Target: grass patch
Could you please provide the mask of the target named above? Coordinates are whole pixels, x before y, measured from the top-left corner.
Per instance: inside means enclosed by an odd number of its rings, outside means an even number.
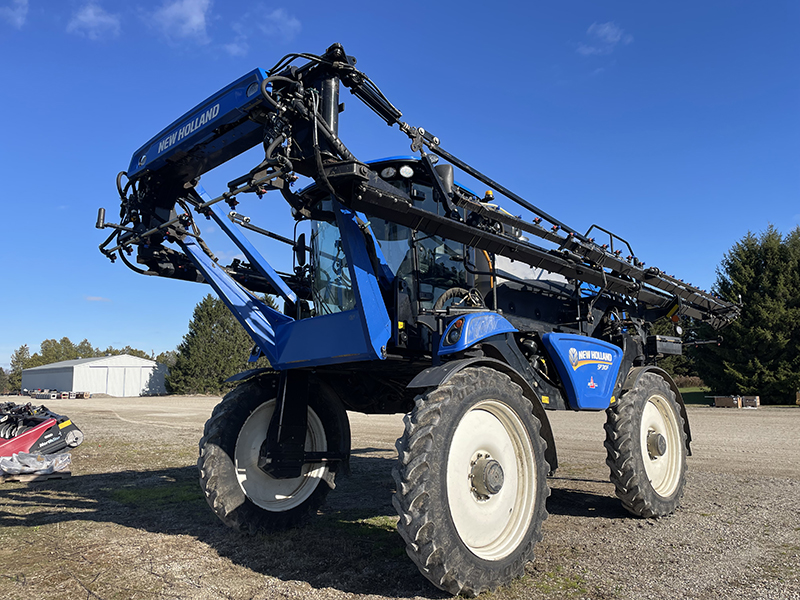
[[[398,517],[396,516],[378,516],[357,520],[356,522],[367,526],[376,530],[382,530],[393,534],[396,532]]]
[[[535,579],[528,580],[538,591],[550,595],[556,595],[561,598],[568,597],[581,597],[588,594],[587,581],[582,577],[575,574],[564,573],[562,566],[557,566],[554,570],[538,574]]]
[[[704,387],[691,387],[687,388],[679,388],[685,404],[702,405],[709,405],[712,401],[705,397],[711,395],[711,391],[710,388]]]
[[[111,499],[120,503],[137,507],[143,506],[147,507],[189,503],[202,500],[203,496],[199,486],[194,482],[187,482],[151,487],[129,487],[111,490],[110,495]]]

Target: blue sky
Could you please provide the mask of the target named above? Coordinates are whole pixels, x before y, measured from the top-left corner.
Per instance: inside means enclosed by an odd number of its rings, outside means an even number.
[[[771,223],[785,234],[800,223],[800,35],[800,3],[787,1],[564,2],[273,2],[193,0],[159,0],[148,2],[0,0],[0,107],[3,117],[0,138],[0,258],[3,268],[0,302],[0,366],[7,368],[10,354],[24,342],[35,352],[44,338],[88,339],[98,347],[130,345],[154,353],[175,348],[185,331],[195,305],[209,289],[205,286],[137,275],[101,256],[96,247],[107,234],[94,228],[98,206],[105,206],[112,221],[118,209],[114,179],[140,145],[194,105],[256,66],[268,68],[289,51],[321,53],[333,42],[340,42],[413,125],[423,126],[441,138],[442,146],[580,231],[597,222],[628,240],[640,258],[705,289],[712,286],[721,256],[748,231],[761,232]],[[345,93],[340,136],[361,160],[408,153],[408,141]],[[288,208],[278,194],[244,202],[240,211],[285,234],[292,234]],[[212,195],[260,160],[251,154],[202,178]],[[261,245],[277,268],[287,268],[287,255],[281,246]],[[206,240],[223,256],[234,256],[217,231],[206,230]]]

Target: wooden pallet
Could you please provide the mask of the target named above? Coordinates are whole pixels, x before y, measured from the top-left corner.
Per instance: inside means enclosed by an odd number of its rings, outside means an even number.
[[[19,482],[26,483],[43,481],[55,479],[63,479],[71,477],[71,471],[60,471],[48,474],[33,474],[29,473],[12,475],[10,474],[5,474],[0,477],[0,483],[13,482]]]

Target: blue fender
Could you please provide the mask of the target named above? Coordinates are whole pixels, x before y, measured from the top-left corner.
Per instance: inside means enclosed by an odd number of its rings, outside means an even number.
[[[441,338],[438,350],[440,356],[448,355],[462,351],[487,338],[500,334],[518,331],[507,319],[495,312],[487,311],[462,315],[450,322]]]
[[[506,363],[496,359],[485,357],[476,357],[449,361],[436,366],[429,367],[417,374],[406,387],[410,389],[425,389],[439,386],[445,383],[457,373],[466,368],[483,366],[495,369],[509,376],[513,382],[522,387],[523,395],[531,401],[534,415],[539,420],[541,425],[540,434],[546,443],[545,457],[550,467],[550,474],[554,473],[558,467],[558,461],[556,447],[553,432],[539,394],[535,391],[524,377],[512,367]]]

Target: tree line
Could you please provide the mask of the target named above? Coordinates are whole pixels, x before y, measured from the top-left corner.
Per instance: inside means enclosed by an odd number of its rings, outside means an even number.
[[[738,301],[741,297],[742,309],[741,317],[721,332],[723,339],[719,345],[704,345],[689,349],[689,356],[707,385],[726,394],[760,395],[762,402],[770,404],[793,404],[800,385],[800,227],[796,227],[785,236],[771,226],[759,235],[749,233],[726,254],[717,270],[715,292],[727,300]],[[707,326],[698,326],[695,331],[700,338],[714,336]]]

